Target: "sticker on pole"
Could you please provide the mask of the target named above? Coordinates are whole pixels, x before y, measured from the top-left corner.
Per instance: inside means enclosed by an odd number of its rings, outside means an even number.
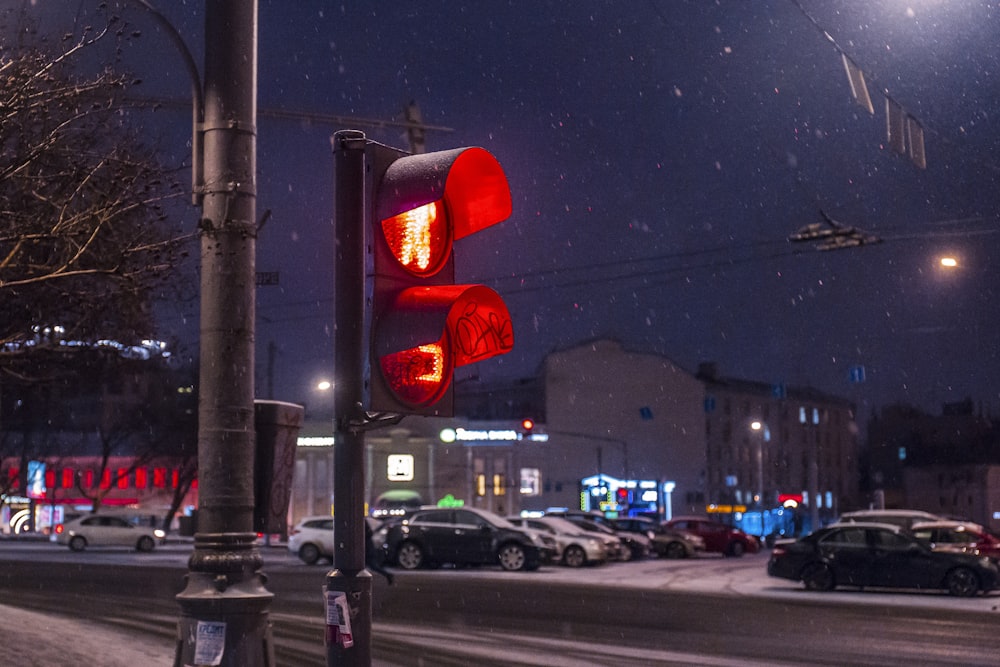
[[[349,608],[345,592],[325,590],[326,622],[327,629],[326,636],[327,644],[337,644],[344,648],[349,648],[353,646],[353,637],[351,629]]]
[[[226,622],[220,622],[198,621],[197,625],[194,658],[194,663],[198,665],[216,666],[221,664],[225,646]]]

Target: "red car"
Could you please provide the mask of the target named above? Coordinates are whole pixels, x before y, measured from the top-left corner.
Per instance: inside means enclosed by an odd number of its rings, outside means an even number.
[[[746,553],[757,553],[760,548],[759,541],[754,537],[740,530],[706,518],[682,516],[664,522],[664,526],[676,530],[680,530],[700,536],[704,540],[706,553],[720,553],[726,556],[739,557]]]
[[[981,525],[969,522],[941,520],[916,523],[912,526],[911,530],[916,538],[924,542],[931,544],[933,548],[953,549],[957,548],[968,551],[974,550],[993,559],[1000,559],[1000,539]]]

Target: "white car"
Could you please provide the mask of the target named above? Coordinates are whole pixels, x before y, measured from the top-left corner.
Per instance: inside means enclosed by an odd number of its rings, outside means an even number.
[[[153,551],[157,542],[161,542],[165,536],[164,531],[147,526],[137,524],[125,517],[106,514],[88,514],[58,525],[50,539],[58,544],[67,545],[72,551],[81,551],[90,546],[122,546],[131,547],[141,552]]]
[[[615,539],[608,540],[601,536],[588,534],[572,523],[558,517],[515,517],[507,518],[518,527],[536,529],[550,534],[558,544],[561,555],[558,561],[570,567],[578,567],[589,564],[604,563],[609,559],[609,543],[618,549],[618,543]]]
[[[291,553],[295,554],[304,562],[309,565],[313,565],[321,559],[333,560],[334,542],[333,516],[310,516],[302,519],[289,531],[288,548]]]

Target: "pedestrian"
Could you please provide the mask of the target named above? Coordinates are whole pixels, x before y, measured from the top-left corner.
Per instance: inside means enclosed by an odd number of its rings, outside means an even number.
[[[373,532],[369,521],[365,519],[365,540],[366,544],[365,548],[366,566],[371,571],[383,575],[386,579],[389,586],[393,585],[395,576],[384,567],[381,551],[376,549],[373,542]]]

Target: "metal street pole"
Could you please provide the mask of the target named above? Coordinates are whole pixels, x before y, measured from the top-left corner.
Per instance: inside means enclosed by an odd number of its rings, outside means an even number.
[[[364,317],[365,295],[365,200],[368,190],[365,153],[366,138],[363,132],[351,130],[336,133],[332,140],[335,164],[335,312],[334,473],[334,570],[327,574],[325,589],[327,666],[366,667],[371,666],[372,579],[365,567],[364,497],[365,493],[365,414],[362,407],[366,352]]]
[[[199,402],[199,506],[196,536],[185,589],[176,597],[182,609],[174,667],[208,664],[230,667],[271,667],[275,662],[268,611],[273,595],[265,589],[261,555],[254,541],[254,359],[256,196],[257,1],[253,0],[206,0],[204,120],[201,130],[204,140],[203,212],[201,222],[201,306]]]

